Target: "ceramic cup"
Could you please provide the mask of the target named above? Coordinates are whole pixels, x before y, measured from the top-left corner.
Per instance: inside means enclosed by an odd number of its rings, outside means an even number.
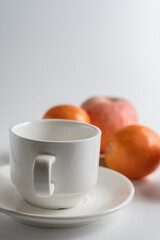
[[[95,126],[76,121],[55,119],[45,119],[43,120],[31,121],[18,124],[11,127],[9,131],[10,139],[10,164],[11,180],[16,187],[23,198],[30,203],[39,207],[52,209],[67,208],[73,207],[80,203],[95,185],[97,181],[99,159],[100,145],[101,131]]]

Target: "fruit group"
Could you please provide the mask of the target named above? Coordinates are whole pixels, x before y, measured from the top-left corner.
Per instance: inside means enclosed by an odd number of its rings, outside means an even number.
[[[104,159],[107,166],[112,169],[117,171],[132,179],[136,179],[144,177],[151,173],[158,167],[160,160],[160,137],[152,130],[144,126],[136,125],[130,125],[119,130],[112,134],[108,140]]]
[[[101,145],[101,153],[104,153],[106,148],[106,144],[109,137],[112,133],[121,128],[131,124],[136,124],[138,123],[138,119],[136,110],[134,106],[128,101],[123,99],[118,98],[114,98],[102,97],[98,96],[96,97],[92,97],[85,101],[81,106],[88,114],[90,116],[91,122],[94,126],[95,125],[100,128],[102,132]]]
[[[44,114],[43,118],[46,119],[46,118],[49,119],[55,118],[58,119],[66,119],[79,121],[87,123],[90,123],[90,118],[86,112],[81,108],[73,105],[69,105],[65,104],[63,105],[57,105],[51,108]]]

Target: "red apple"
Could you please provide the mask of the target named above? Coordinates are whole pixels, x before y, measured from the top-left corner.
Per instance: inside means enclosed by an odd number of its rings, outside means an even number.
[[[127,100],[119,98],[109,97],[96,96],[88,99],[80,106],[89,114],[91,120],[91,124],[95,125],[100,128],[102,132],[101,145],[101,153],[104,153],[106,149],[106,144],[109,137],[112,133],[119,129],[128,125],[135,124],[139,123],[138,122],[137,112],[134,106]]]

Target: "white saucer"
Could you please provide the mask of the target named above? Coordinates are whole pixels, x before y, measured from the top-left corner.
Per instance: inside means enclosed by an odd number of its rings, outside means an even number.
[[[50,210],[38,208],[33,206],[29,204],[23,200],[10,180],[10,172],[9,165],[1,167],[0,168],[0,212],[7,215],[11,217],[15,220],[29,225],[35,226],[55,228],[59,228],[74,227],[90,223],[97,220],[103,216],[110,214],[120,209],[130,202],[133,197],[134,193],[134,188],[131,182],[127,178],[120,174],[112,170],[103,167],[99,167],[99,176],[97,185],[95,187],[86,198],[79,206],[70,209],[54,210]]]

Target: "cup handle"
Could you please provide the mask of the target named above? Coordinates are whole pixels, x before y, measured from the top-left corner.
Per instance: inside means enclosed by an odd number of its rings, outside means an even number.
[[[39,155],[35,158],[33,166],[33,177],[34,189],[37,196],[42,197],[48,197],[53,195],[55,189],[55,185],[52,181],[51,177],[52,173],[52,166],[54,163],[56,159],[56,157],[51,155]]]

